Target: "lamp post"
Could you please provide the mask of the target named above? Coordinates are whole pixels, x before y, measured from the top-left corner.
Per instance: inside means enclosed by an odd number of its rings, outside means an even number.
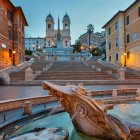
[[[15,67],[15,56],[16,52],[17,51],[13,50],[13,64]]]

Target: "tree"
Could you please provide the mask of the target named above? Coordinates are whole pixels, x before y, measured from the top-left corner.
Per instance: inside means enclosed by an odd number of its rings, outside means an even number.
[[[33,52],[30,50],[25,50],[25,54],[28,55],[32,55]]]
[[[81,44],[78,40],[74,46],[73,53],[75,53],[78,52],[76,53],[81,52]]]
[[[89,24],[87,27],[87,32],[89,35],[89,53],[90,51],[91,39],[91,35],[94,31],[94,25],[93,24]]]
[[[92,55],[95,56],[101,56],[102,52],[100,48],[96,47],[98,48],[93,48],[91,51]]]

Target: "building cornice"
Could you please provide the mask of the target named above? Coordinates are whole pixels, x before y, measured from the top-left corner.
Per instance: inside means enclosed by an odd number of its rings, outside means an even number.
[[[104,28],[113,20],[121,13],[125,13],[126,12],[131,8],[138,2],[139,2],[139,0],[135,0],[135,2],[134,2],[127,8],[125,9],[127,10],[122,11],[118,11],[107,23],[101,28]]]

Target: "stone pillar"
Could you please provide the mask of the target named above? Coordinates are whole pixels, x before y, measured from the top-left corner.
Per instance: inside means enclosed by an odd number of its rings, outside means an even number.
[[[97,68],[97,72],[101,72],[101,68]]]
[[[97,67],[94,65],[92,65],[92,69],[95,69]]]
[[[24,109],[24,114],[27,114],[31,116],[32,114],[32,105],[28,100],[25,104]]]
[[[137,89],[136,94],[137,97],[140,97],[140,89]]]
[[[47,71],[46,70],[46,67],[43,67],[43,72]]]
[[[107,73],[108,75],[112,75],[112,70],[108,70]]]
[[[25,70],[25,81],[29,81],[33,79],[33,71],[30,66]]]
[[[72,84],[69,82],[65,84],[67,85],[65,86],[70,86]]]
[[[125,80],[125,71],[123,67],[120,67],[118,71],[118,76],[119,80]]]
[[[10,78],[8,73],[3,73],[2,77],[4,81],[4,85],[6,86],[9,86],[10,84]]]
[[[92,93],[89,91],[87,93],[86,91],[86,95],[89,97],[92,97]]]
[[[112,91],[112,96],[113,98],[117,98],[117,91],[115,90]]]
[[[78,83],[77,90],[78,91],[82,94],[85,94],[86,90],[83,86],[83,83],[80,83],[79,85]]]
[[[80,61],[83,61],[83,57],[80,57]]]

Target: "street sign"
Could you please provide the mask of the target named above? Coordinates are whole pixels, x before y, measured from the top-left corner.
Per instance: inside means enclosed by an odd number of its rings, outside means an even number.
[[[2,42],[2,48],[6,49],[6,44],[3,44]]]

